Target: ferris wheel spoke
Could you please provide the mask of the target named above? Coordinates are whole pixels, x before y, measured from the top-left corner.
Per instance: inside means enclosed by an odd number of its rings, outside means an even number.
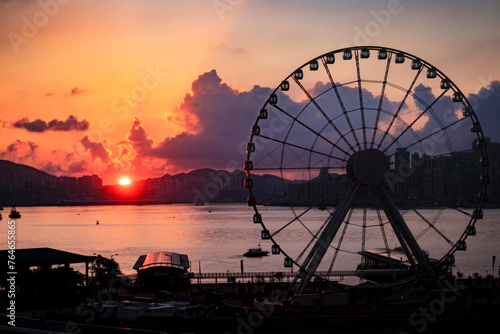
[[[281,159],[280,166],[287,168],[288,166],[292,166],[296,163],[295,162],[299,161],[299,168],[306,168],[307,164],[301,159],[308,155],[308,152],[304,152],[301,154],[297,154],[300,152],[296,152],[285,145],[283,145],[282,148]],[[290,159],[291,154],[295,157],[294,159]],[[287,159],[285,163],[285,154]],[[288,149],[287,151],[285,150]]]
[[[449,151],[452,151],[452,146],[450,141],[446,130],[450,125],[449,125],[445,127],[444,125],[431,107],[429,110],[434,119],[438,124],[442,131],[443,131],[445,140]],[[412,93],[412,97],[424,106],[426,106],[426,103],[417,95]],[[455,124],[456,122],[452,123]]]
[[[414,138],[415,138],[415,142],[417,142],[421,147],[420,146],[421,151],[425,151],[423,149],[422,143],[418,142],[419,138],[414,129],[403,119],[399,116],[395,118],[406,127],[404,128],[410,128],[410,131]],[[388,137],[397,143],[401,147],[398,140],[399,138],[394,137],[391,133],[384,132],[384,137]],[[392,116],[392,113],[388,112],[384,110],[381,110],[382,113],[387,114]],[[386,153],[389,147],[387,147],[384,151]],[[377,147],[380,148],[380,147],[381,146]]]
[[[357,76],[358,82],[357,81],[358,88],[360,107],[361,120],[362,124],[363,144],[363,148],[366,149],[367,147],[366,130],[365,117],[365,113],[363,99],[362,81],[361,78],[359,60],[359,51],[355,49],[355,59]]]
[[[380,211],[380,208],[377,206],[376,210],[377,214],[377,216],[381,232],[384,243],[385,250],[388,258],[391,259],[391,251],[388,243],[387,236],[385,231],[385,227],[383,221]],[[392,276],[393,280],[396,280],[396,275],[394,271],[393,261],[389,261],[389,265],[392,273]]]
[[[449,89],[446,89],[442,91],[442,92],[436,99],[421,112],[416,119],[413,120],[411,124],[407,127],[386,147],[384,151],[386,151],[400,138],[411,128],[412,128],[415,123],[425,114],[431,109],[433,105],[443,97],[448,90]]]
[[[342,152],[347,155],[349,155],[348,152],[343,149],[332,142],[327,138],[322,135],[301,121],[295,117],[294,117],[277,105],[273,105],[273,107],[274,107],[280,111],[285,115],[289,117],[296,122],[300,124],[305,128],[328,143]]]
[[[417,144],[419,144],[428,139],[444,131],[445,135],[445,136],[449,149],[450,152],[454,152],[453,151],[451,147],[451,144],[447,135],[446,134],[446,130],[456,125],[465,120],[465,118],[463,118],[455,121],[439,129],[424,137],[423,137],[409,145],[404,148],[407,149]]]
[[[438,201],[435,197],[431,196],[425,192],[422,189],[404,182],[400,184],[408,190],[412,190],[414,191],[422,197],[426,197],[429,201],[436,203]],[[445,205],[442,207],[453,210],[467,217],[468,218],[472,218],[473,215],[470,213],[455,206]],[[431,175],[423,174],[412,173],[412,175],[415,175],[425,177],[432,177]],[[455,181],[464,181],[460,179],[455,179],[453,178],[450,180]],[[469,180],[469,182],[473,183],[477,183],[474,181]]]
[[[364,253],[365,249],[366,237],[367,219],[367,210],[366,205],[363,209],[363,215],[362,220],[363,224],[362,229],[362,244],[361,249]]]
[[[261,164],[262,164],[268,159],[272,161],[275,165],[276,167],[274,168],[278,169],[279,167],[279,162],[276,160],[274,155],[272,154],[276,151],[281,148],[281,145],[277,145],[277,146],[270,150],[264,145],[262,145],[264,150],[266,154],[262,156],[259,160],[254,161],[255,165],[258,166]],[[257,170],[255,169],[257,168],[253,167],[254,170]]]
[[[310,247],[315,240],[317,240],[318,236],[323,230],[327,224],[328,223],[328,219],[323,222],[323,223],[317,231],[309,241],[306,246],[302,251],[296,258],[295,261],[298,262],[299,262],[302,257]]]
[[[436,221],[432,222],[431,222],[422,215],[417,209],[413,207],[412,209],[427,225],[428,223],[428,227],[433,230],[452,247],[456,244],[453,242],[442,233],[435,225]],[[422,232],[422,234],[416,237],[416,240],[419,236],[420,238],[423,234]],[[442,211],[438,214],[440,215]]]
[[[418,211],[413,205],[412,207],[412,211],[413,211],[418,215],[426,222],[428,226],[418,234],[415,238],[417,240],[424,236],[428,231],[432,229],[436,229],[436,232],[440,235],[442,234],[441,232],[437,230],[435,226],[439,218],[446,208],[444,207],[440,208],[438,212],[434,217],[432,221],[433,222],[430,222],[419,212]],[[453,244],[449,239],[444,236],[444,239],[453,246]]]
[[[285,146],[289,146],[312,153],[316,154],[339,161],[345,162],[348,160],[341,158],[340,158],[331,154],[326,153],[317,151],[311,148],[307,148],[299,145],[287,142],[277,139],[263,135],[259,135],[259,137],[281,144]]]
[[[385,140],[386,136],[390,131],[393,125],[401,110],[405,104],[406,100],[410,94],[423,68],[422,66],[417,72],[411,84],[407,90],[393,117],[384,134],[378,145],[378,148],[380,148]]]
[[[327,122],[337,133],[337,134],[342,135],[340,131],[337,126],[336,126],[325,112],[321,107],[305,88],[300,82],[299,80],[294,77],[294,80],[304,93],[314,105],[323,116]],[[345,144],[349,147],[352,152],[353,148],[349,141],[348,141],[344,139]]]
[[[351,219],[352,214],[355,208],[351,208],[346,219],[345,219],[343,228],[337,244],[337,247],[334,248],[335,250],[334,254],[330,263],[328,270],[328,274],[327,276],[329,277],[332,271],[337,258],[339,251],[340,253],[342,243]]]
[[[337,87],[340,85],[335,84],[335,83],[328,66],[325,60],[323,58],[323,65],[328,76],[330,81],[330,83],[335,93],[343,114],[353,135],[354,139],[359,150],[361,150],[361,147],[358,139],[356,134],[353,129],[352,123],[349,116]],[[353,151],[352,148],[351,151]]]
[[[389,72],[391,59],[392,59],[392,53],[389,53],[388,55],[386,67],[384,75],[384,79],[382,82],[382,86],[378,105],[377,110],[376,118],[374,128],[373,128],[371,144],[370,148],[374,148],[376,133],[378,129],[380,116],[384,99],[385,95],[385,91],[387,84],[387,80]]]

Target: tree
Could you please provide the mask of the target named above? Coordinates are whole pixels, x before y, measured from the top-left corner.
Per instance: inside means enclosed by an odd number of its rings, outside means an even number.
[[[92,265],[92,272],[94,279],[94,283],[100,286],[107,286],[111,280],[117,276],[122,274],[118,263],[112,258],[107,258],[100,255],[97,255]]]

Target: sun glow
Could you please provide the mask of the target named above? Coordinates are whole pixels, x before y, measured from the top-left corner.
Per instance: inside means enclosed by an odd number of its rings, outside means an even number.
[[[131,184],[131,180],[127,177],[123,177],[119,180],[119,184],[122,185],[127,185]]]

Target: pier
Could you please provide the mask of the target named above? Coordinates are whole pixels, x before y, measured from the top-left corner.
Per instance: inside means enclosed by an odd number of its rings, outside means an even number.
[[[185,274],[185,277],[196,281],[200,284],[207,280],[215,281],[216,283],[220,279],[226,279],[234,282],[238,279],[250,280],[252,283],[256,281],[279,281],[283,280],[290,281],[290,278],[294,278],[297,274],[297,272],[288,271],[286,272],[238,272],[200,273],[190,272]],[[371,270],[367,271],[363,270],[324,271],[316,271],[315,276],[324,279],[338,278],[338,280],[342,280],[346,277],[362,277],[367,274],[371,276],[391,276],[396,270],[386,269],[381,269],[379,270]],[[407,269],[401,269],[400,273],[407,273]]]

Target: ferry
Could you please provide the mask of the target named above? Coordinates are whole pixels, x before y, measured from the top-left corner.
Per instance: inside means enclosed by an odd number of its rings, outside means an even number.
[[[9,215],[10,218],[13,219],[21,218],[21,217],[20,213],[16,210],[15,206],[12,206],[11,213]]]
[[[250,257],[258,257],[267,256],[269,253],[269,251],[263,251],[260,246],[256,248],[251,248],[247,250],[247,252],[243,254],[243,256]]]

